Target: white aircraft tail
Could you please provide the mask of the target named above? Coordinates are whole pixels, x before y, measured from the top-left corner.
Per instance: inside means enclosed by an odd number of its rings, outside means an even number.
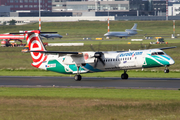
[[[134,23],[134,26],[130,29],[133,30],[137,30],[137,23]]]

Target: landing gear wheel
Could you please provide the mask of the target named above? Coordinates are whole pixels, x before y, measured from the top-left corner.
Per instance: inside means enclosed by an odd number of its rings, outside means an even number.
[[[121,75],[121,79],[128,79],[128,74],[124,73]]]
[[[169,73],[169,69],[164,69],[164,73]]]
[[[75,81],[81,81],[81,77],[82,79],[81,75],[75,75],[74,77]]]

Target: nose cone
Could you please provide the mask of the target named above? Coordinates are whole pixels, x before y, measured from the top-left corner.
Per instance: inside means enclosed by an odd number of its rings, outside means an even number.
[[[171,65],[172,65],[176,62],[171,58],[169,62],[170,64]]]
[[[169,65],[173,65],[175,62],[170,56],[167,55],[163,57],[166,58],[167,61],[168,59]]]

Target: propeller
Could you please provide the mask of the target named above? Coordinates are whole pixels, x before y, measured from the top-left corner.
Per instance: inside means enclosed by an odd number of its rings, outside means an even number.
[[[100,61],[105,67],[105,62],[103,61],[102,56],[105,54],[102,52],[95,52],[94,57],[95,57],[94,64],[94,68],[98,67],[97,66],[97,63]]]
[[[94,62],[94,68],[96,68],[99,61],[105,66],[105,63],[102,58],[104,54],[103,52],[99,52],[100,45],[99,43],[98,52],[95,52],[95,53],[93,57],[95,57]],[[90,46],[93,51],[95,51],[93,47],[92,48],[92,43],[91,46]]]
[[[141,45],[140,43],[141,47],[141,49],[151,49],[149,48],[153,45],[149,44],[146,46],[145,44],[144,47],[141,41]]]

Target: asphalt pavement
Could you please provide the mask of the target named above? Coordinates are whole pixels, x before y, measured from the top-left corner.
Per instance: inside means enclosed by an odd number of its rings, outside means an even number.
[[[73,77],[35,77],[7,76],[0,76],[0,87],[62,87],[87,88],[109,88],[132,89],[180,89],[180,78],[130,78],[127,80],[123,80],[120,78],[103,78],[87,77],[83,77],[81,81],[75,81]]]

